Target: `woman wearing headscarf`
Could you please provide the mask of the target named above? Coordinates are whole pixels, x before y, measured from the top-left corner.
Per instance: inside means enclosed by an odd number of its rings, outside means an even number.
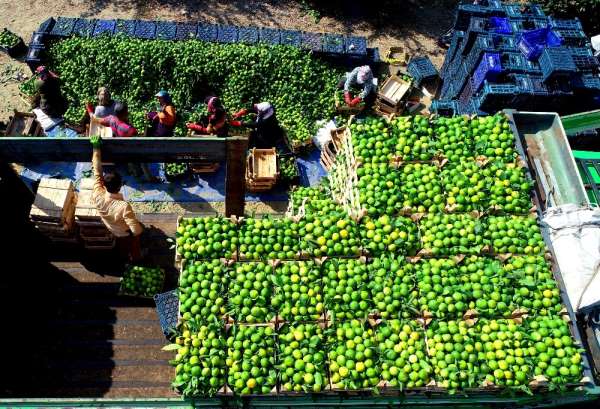
[[[367,65],[363,66],[357,67],[347,74],[343,85],[344,95],[344,99],[347,105],[352,107],[357,105],[361,102],[366,100],[371,94],[375,92],[375,86],[373,82],[373,74],[371,68]],[[352,88],[363,88],[359,95],[353,98],[351,92]]]
[[[35,71],[38,77],[34,84],[35,88],[35,95],[33,103],[34,108],[38,108],[50,117],[57,118],[62,118],[67,109],[67,104],[66,100],[63,96],[60,88],[59,77],[45,66],[39,66]]]
[[[227,136],[228,130],[227,115],[225,110],[218,97],[213,96],[206,99],[209,116],[208,117],[206,126],[195,123],[187,123],[186,127],[195,131],[201,134],[215,134],[220,137],[224,137]]]
[[[162,90],[155,95],[160,105],[160,111],[158,112],[153,111],[148,113],[147,117],[152,123],[151,135],[159,137],[168,137],[173,136],[173,132],[176,122],[176,110],[172,102],[171,97],[166,91]]]
[[[252,105],[250,109],[242,109],[232,116],[234,120],[230,121],[230,125],[235,126],[242,126],[254,129],[250,136],[249,145],[250,148],[255,147],[261,149],[266,149],[274,147],[278,142],[282,135],[281,129],[276,119],[274,107],[268,102],[263,102]],[[242,122],[237,119],[250,113],[257,115],[253,121],[246,121]]]

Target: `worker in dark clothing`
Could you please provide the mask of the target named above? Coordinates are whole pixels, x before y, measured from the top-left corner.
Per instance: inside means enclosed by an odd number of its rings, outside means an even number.
[[[206,124],[192,123],[187,123],[186,127],[195,131],[201,134],[209,135],[211,134],[215,134],[220,137],[226,137],[228,133],[228,127],[227,114],[218,97],[213,96],[206,99],[209,116],[208,116]]]
[[[160,110],[158,112],[154,111],[148,113],[147,117],[152,123],[152,128],[150,132],[150,136],[163,137],[169,137],[173,136],[173,132],[176,124],[177,118],[176,110],[172,101],[170,94],[163,90],[160,90],[155,96],[160,106]]]
[[[67,109],[67,103],[61,92],[60,88],[59,77],[45,66],[39,66],[36,70],[38,78],[35,82],[35,95],[33,104],[35,108],[40,108],[47,116],[55,118],[62,118]]]
[[[343,77],[339,84],[339,88],[343,88],[344,94],[344,101],[348,106],[353,107],[363,102],[368,105],[372,104],[374,101],[376,88],[372,71],[368,65],[357,67]],[[357,88],[362,90],[356,97],[352,97],[352,90]]]
[[[230,121],[230,125],[238,127],[241,126],[252,128],[253,130],[250,135],[249,142],[249,148],[253,147],[261,149],[266,149],[274,147],[279,143],[283,134],[276,118],[274,107],[268,102],[262,102],[254,105],[248,109],[242,109],[232,116],[234,120]],[[257,115],[253,121],[239,121],[238,119],[250,113]]]

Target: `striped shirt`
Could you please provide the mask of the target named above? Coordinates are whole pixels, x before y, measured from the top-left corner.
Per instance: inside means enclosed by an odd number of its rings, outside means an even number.
[[[134,127],[119,119],[113,115],[101,119],[100,122],[103,126],[107,126],[111,128],[114,137],[132,137],[138,134],[138,131]]]

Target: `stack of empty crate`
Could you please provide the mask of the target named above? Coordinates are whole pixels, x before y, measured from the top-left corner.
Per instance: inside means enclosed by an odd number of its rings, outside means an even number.
[[[434,105],[445,110],[452,106],[458,114],[493,113],[505,108],[540,111],[545,110],[568,112],[573,109],[582,110],[593,107],[595,98],[600,95],[600,68],[578,19],[562,20],[547,17],[539,5],[503,4],[499,1],[490,0],[478,5],[468,4],[459,6],[452,39],[441,70],[443,81],[440,97],[441,103]],[[455,102],[452,105],[443,102]],[[577,100],[577,107],[572,103]]]
[[[75,211],[75,222],[79,228],[79,235],[85,248],[93,250],[106,250],[114,248],[116,241],[114,236],[106,227],[102,221],[92,201],[93,178],[87,178],[81,180],[79,188],[79,193],[77,205]]]
[[[30,212],[30,218],[40,232],[49,237],[52,241],[70,243],[77,243],[77,237],[75,232],[74,215],[77,199],[72,182],[69,180],[60,179],[42,178],[39,183],[35,199]]]
[[[249,153],[247,158],[246,177],[246,187],[251,192],[260,192],[267,191],[273,188],[276,184],[278,175],[277,158],[276,148],[266,149],[259,149],[253,148]]]

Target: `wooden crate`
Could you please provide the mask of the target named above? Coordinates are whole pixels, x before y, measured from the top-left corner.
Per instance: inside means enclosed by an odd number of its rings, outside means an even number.
[[[63,225],[72,223],[74,219],[74,214],[76,203],[76,197],[71,180],[44,178],[40,180],[35,199],[30,212],[30,216],[33,221],[49,222]]]
[[[253,148],[250,152],[247,159],[247,173],[249,177],[257,182],[276,182],[278,174],[277,163],[277,154],[275,148],[267,149],[259,149]]]
[[[361,104],[353,107],[347,105],[344,100],[340,100],[337,92],[336,91],[334,98],[336,112],[342,114],[346,114],[355,115],[361,113],[365,109],[365,105]]]
[[[193,173],[212,173],[216,172],[219,168],[220,164],[218,163],[207,163],[198,162],[194,163],[190,163],[190,168]]]
[[[391,107],[395,107],[399,106],[402,100],[410,89],[411,87],[411,83],[404,80],[397,76],[392,75],[380,86],[377,95],[377,101]]]
[[[85,225],[85,222],[91,222],[96,223],[100,222],[100,216],[95,206],[92,202],[92,190],[80,190],[78,197],[77,204],[75,210],[75,219],[77,224]]]
[[[112,130],[110,127],[104,126],[95,121],[91,121],[89,125],[87,127],[87,135],[88,137],[94,135],[99,136],[104,139],[113,137]]]
[[[13,114],[8,123],[5,133],[6,136],[43,136],[43,130],[39,124],[34,114],[21,112],[14,110]]]

